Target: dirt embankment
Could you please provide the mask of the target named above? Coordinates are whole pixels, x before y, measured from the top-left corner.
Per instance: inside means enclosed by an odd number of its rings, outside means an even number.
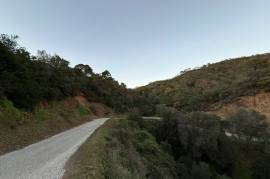
[[[106,116],[109,115],[114,115],[114,114],[113,110],[109,107],[103,104],[95,102],[90,102],[85,98],[82,96],[77,96],[73,98],[75,99],[75,100],[83,106],[86,107],[92,111],[95,116],[100,117]]]
[[[23,117],[18,121],[14,121],[5,119],[0,119],[0,155],[23,147],[28,145],[39,141],[71,128],[79,125],[89,121],[96,118],[113,116],[114,114],[112,109],[102,104],[89,102],[82,96],[78,96],[73,98],[69,98],[63,101],[48,103],[41,104],[32,112],[25,112],[21,111]]]
[[[269,120],[270,122],[270,93],[268,92],[260,92],[253,96],[244,96],[237,98],[234,102],[228,103],[224,105],[221,106],[214,104],[209,111],[223,118],[227,117],[238,111],[241,108],[251,109],[264,114]]]

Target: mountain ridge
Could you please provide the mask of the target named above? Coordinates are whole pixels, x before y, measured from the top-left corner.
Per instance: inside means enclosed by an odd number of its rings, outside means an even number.
[[[234,59],[230,59],[212,64],[205,65],[199,68],[184,71],[179,75],[171,79],[163,80],[151,83],[150,84],[136,89],[140,93],[150,97],[157,98],[160,102],[183,111],[202,110],[206,110],[209,105],[213,103],[230,101],[235,98],[242,96],[254,95],[260,91],[269,91],[270,73],[270,56],[269,52],[264,54],[260,54],[247,57],[242,57]]]

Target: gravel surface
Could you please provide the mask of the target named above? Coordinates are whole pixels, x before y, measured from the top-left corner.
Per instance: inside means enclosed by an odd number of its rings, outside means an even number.
[[[109,118],[103,118],[101,119],[97,119],[74,128],[56,135],[40,142],[31,145],[25,148],[0,156],[0,179],[61,179],[65,171],[64,168],[65,164],[69,158],[88,137]]]

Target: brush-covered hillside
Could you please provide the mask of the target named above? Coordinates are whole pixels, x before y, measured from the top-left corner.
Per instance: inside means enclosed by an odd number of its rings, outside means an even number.
[[[67,178],[116,178],[187,179],[270,179],[270,173],[270,149],[270,125],[269,121],[270,113],[270,54],[265,54],[228,60],[218,63],[206,65],[198,69],[186,70],[176,77],[169,80],[156,82],[134,90],[150,102],[149,108],[144,108],[143,112],[153,112],[152,115],[161,117],[141,117],[139,113],[131,113],[127,118],[111,121],[81,148],[70,163],[66,171]]]
[[[115,80],[112,77],[109,71],[104,71],[102,74],[94,73],[91,67],[83,64],[79,64],[74,67],[70,67],[68,61],[57,55],[52,55],[40,50],[36,56],[31,55],[27,50],[19,46],[16,41],[16,36],[1,35],[0,38],[0,97],[10,100],[16,107],[31,110],[37,105],[41,103],[45,103],[51,101],[58,101],[70,97],[81,95],[85,96],[90,101],[100,102],[109,106],[118,111],[124,111],[125,107],[128,102],[128,91],[124,84],[120,84]]]
[[[242,96],[251,96],[263,92],[268,92],[270,88],[270,54],[262,54],[253,56],[227,60],[217,63],[206,65],[200,68],[182,71],[181,74],[174,78],[168,80],[155,82],[143,87],[137,89],[139,92],[153,98],[155,98],[162,103],[182,111],[209,110],[214,106],[232,102]]]
[[[43,51],[39,51],[37,55],[32,55],[24,48],[17,43],[17,36],[11,36],[3,34],[0,37],[0,154],[31,143],[82,123],[94,117],[102,117],[116,113],[123,113],[143,103],[144,99],[135,94],[136,93],[126,88],[125,84],[121,84],[112,77],[109,71],[105,71],[101,73],[95,73],[89,65],[81,64],[71,67],[68,61],[57,55],[51,55]]]

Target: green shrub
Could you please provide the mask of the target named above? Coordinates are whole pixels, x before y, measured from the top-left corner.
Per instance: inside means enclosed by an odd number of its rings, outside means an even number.
[[[33,118],[36,120],[42,120],[40,121],[44,120],[47,120],[51,118],[52,116],[52,115],[49,111],[49,110],[42,107],[38,108],[34,113]]]
[[[82,116],[92,114],[92,113],[90,109],[79,104],[78,104],[76,108],[76,110],[77,110],[79,115]]]
[[[248,110],[242,109],[227,119],[228,126],[227,130],[231,133],[235,135],[232,136],[240,140],[244,142],[244,141],[248,143],[255,142],[262,142],[269,141],[270,133],[270,126],[265,116],[258,112],[252,110]]]
[[[132,121],[136,121],[140,119],[141,118],[143,117],[138,113],[140,112],[134,111],[132,113],[131,111],[128,115],[127,119]]]
[[[23,119],[23,114],[20,110],[15,107],[14,106],[12,102],[6,99],[2,99],[1,101],[0,99],[0,120],[4,120],[3,121],[14,125],[17,122]]]
[[[216,179],[231,179],[231,178],[225,175],[218,175],[218,176],[214,178]]]
[[[137,121],[133,121],[122,119],[110,130],[109,137],[107,137],[106,154],[104,158],[105,172],[105,178],[131,178],[129,179],[138,178],[145,178],[160,179],[165,178],[167,179],[174,178],[175,174],[174,163],[173,159],[167,154],[163,152],[161,148],[158,144],[155,139],[150,133],[145,130],[140,128],[136,125]]]
[[[134,135],[134,144],[139,152],[143,154],[156,154],[158,152],[159,148],[159,147],[155,139],[151,134],[146,131],[142,130],[138,130],[140,131],[136,131]]]
[[[210,169],[208,164],[201,162],[198,164],[193,164],[191,171],[191,179],[211,179],[212,175],[212,173]]]

